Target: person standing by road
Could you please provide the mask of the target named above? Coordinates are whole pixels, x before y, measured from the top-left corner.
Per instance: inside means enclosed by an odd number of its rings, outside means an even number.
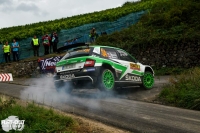
[[[51,52],[51,48],[53,51],[53,43],[54,45],[53,41],[50,41],[50,54]],[[52,40],[55,32],[52,32],[50,37],[51,39]]]
[[[53,47],[53,51],[54,53],[57,52],[57,46],[58,42],[59,42],[57,33],[55,31],[53,34],[52,41]]]
[[[8,41],[6,41],[5,46],[4,44],[2,48],[4,52],[4,55],[6,63],[11,61],[10,57],[11,51],[10,44],[9,46]]]
[[[13,57],[13,61],[19,61],[19,43],[15,41],[17,40],[13,39],[13,43],[11,45]]]
[[[42,37],[43,44],[44,46],[44,51],[45,49],[44,54],[45,55],[49,54],[49,50],[51,38],[50,37],[47,33],[46,35]]]
[[[92,28],[89,35],[90,39],[91,44],[92,43],[95,42],[97,32],[96,34],[96,32],[95,28]]]
[[[35,56],[39,57],[39,49],[40,45],[39,40],[36,36],[35,34],[34,37],[31,42],[32,48],[33,46],[34,56]]]

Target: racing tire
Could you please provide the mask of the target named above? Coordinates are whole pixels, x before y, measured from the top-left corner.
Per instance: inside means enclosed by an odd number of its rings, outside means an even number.
[[[70,82],[56,81],[58,82],[54,83],[56,90],[56,91],[60,93],[65,92],[66,94],[70,94],[72,91],[74,87],[71,82]]]
[[[142,80],[142,85],[140,87],[145,89],[148,90],[153,88],[154,82],[154,77],[152,73],[148,71],[146,72],[145,72],[143,77]]]
[[[115,76],[112,70],[111,70],[107,68],[103,68],[100,74],[100,76],[98,82],[98,87],[100,91],[109,92],[113,91],[115,87]]]

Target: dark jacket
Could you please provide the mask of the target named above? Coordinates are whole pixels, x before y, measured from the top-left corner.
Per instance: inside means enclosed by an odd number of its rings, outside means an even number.
[[[52,43],[58,43],[59,42],[57,34],[56,36],[55,34],[52,38]]]

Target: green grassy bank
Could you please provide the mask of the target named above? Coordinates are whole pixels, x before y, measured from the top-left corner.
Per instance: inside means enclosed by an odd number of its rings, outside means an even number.
[[[162,0],[155,2],[155,0],[150,0],[155,3],[147,13],[140,19],[138,23],[128,28],[118,32],[116,32],[110,35],[99,37],[96,42],[103,45],[107,45],[119,47],[124,49],[131,53],[132,49],[136,47],[143,49],[148,45],[154,47],[161,45],[165,45],[169,47],[173,47],[174,45],[178,45],[181,43],[187,44],[199,42],[200,34],[200,17],[198,17],[200,13],[200,0]]]
[[[33,103],[29,103],[28,105],[24,106],[17,104],[16,103],[14,99],[5,100],[5,99],[1,97],[0,100],[0,120],[3,120],[7,118],[12,115],[17,116],[18,116],[20,120],[25,120],[25,125],[23,130],[22,131],[22,132],[27,133],[50,132],[48,133],[63,132],[76,132],[75,128],[76,124],[76,123],[72,118],[62,115],[57,114],[51,109],[47,109],[43,107],[40,107],[40,106]],[[3,132],[2,128],[1,127],[0,132]],[[10,131],[13,132],[15,132],[15,130]]]
[[[200,110],[200,68],[198,67],[188,70],[184,71],[184,72],[177,76],[170,78],[170,84],[164,86],[162,91],[159,95],[158,100],[163,102],[165,104],[189,109]]]

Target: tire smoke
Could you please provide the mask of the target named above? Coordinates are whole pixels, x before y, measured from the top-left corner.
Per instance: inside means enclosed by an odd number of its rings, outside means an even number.
[[[53,78],[47,77],[42,77],[44,78],[35,79],[31,79],[30,84],[30,86],[29,86],[22,91],[21,90],[20,97],[20,98],[24,100],[33,101],[36,103],[45,104],[45,105],[54,106],[54,107],[61,103],[67,105],[80,105],[83,107],[89,109],[87,110],[98,108],[101,106],[102,106],[101,103],[103,99],[108,98],[116,97],[117,96],[113,93],[109,93],[109,96],[106,92],[104,93],[100,92],[98,89],[86,89],[91,87],[87,86],[83,89],[75,89],[70,93],[72,94],[68,94],[63,90],[67,87],[71,87],[67,85],[61,88],[59,92],[55,89]]]

